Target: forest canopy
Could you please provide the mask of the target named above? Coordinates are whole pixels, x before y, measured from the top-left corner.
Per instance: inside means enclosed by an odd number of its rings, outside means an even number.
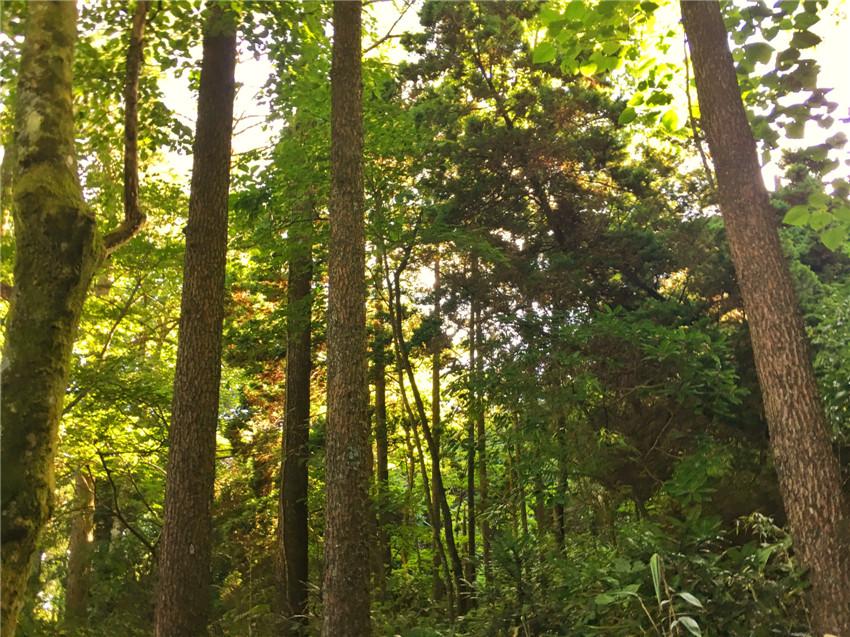
[[[2,410],[2,635],[163,637],[318,635],[326,636],[850,636],[850,92],[838,52],[850,22],[841,0],[758,0],[745,2],[600,0],[499,1],[1,0],[0,54]]]

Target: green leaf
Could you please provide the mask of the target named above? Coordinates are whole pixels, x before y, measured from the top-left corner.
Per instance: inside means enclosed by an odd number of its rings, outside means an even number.
[[[766,43],[759,42],[750,44],[744,47],[746,59],[751,63],[760,62],[758,63],[767,64],[770,60],[774,50],[772,46]]]
[[[534,50],[532,58],[533,63],[538,64],[542,64],[550,62],[555,59],[557,52],[555,47],[551,42],[543,41]]]
[[[805,122],[798,122],[794,121],[796,122],[791,122],[785,125],[786,136],[791,139],[800,139],[804,137],[805,129]]]
[[[840,225],[829,228],[820,234],[820,238],[823,244],[829,249],[834,251],[847,241],[848,235],[850,228],[846,225]]]
[[[579,70],[582,75],[586,77],[590,77],[596,72],[597,68],[597,64],[593,62],[590,62],[580,65]]]
[[[559,11],[547,3],[542,6],[540,13],[540,19],[543,25],[548,26],[562,17]]]
[[[661,597],[660,558],[658,554],[654,553],[650,559],[649,564],[652,577],[654,590],[659,604],[661,603]]]
[[[629,124],[636,119],[637,115],[636,110],[632,107],[627,107],[623,111],[618,118],[618,124],[623,125]]]
[[[833,214],[836,219],[842,222],[850,223],[850,206],[846,205],[841,205],[833,210]]]
[[[700,628],[697,622],[692,617],[686,616],[680,616],[672,625],[680,624],[685,627],[688,632],[696,637],[701,637],[702,635]]]
[[[824,210],[817,210],[811,214],[809,221],[810,227],[815,230],[821,230],[830,224],[833,220],[833,215]]]
[[[641,9],[647,14],[652,13],[657,9],[659,5],[654,2],[649,1],[645,1],[640,4]]]
[[[617,601],[617,597],[611,594],[607,593],[598,594],[594,599],[595,604],[600,605],[608,605]]]
[[[808,205],[797,205],[788,210],[783,219],[783,223],[794,226],[805,226],[808,222],[810,211]]]
[[[700,608],[704,608],[702,604],[695,596],[688,592],[681,592],[677,594],[687,602],[692,605]]]
[[[678,115],[675,109],[670,109],[664,113],[661,118],[661,123],[665,130],[672,133],[680,128]]]
[[[569,3],[564,13],[565,17],[570,20],[583,20],[587,12],[586,7],[582,1],[575,1]]]
[[[809,197],[807,201],[808,205],[814,208],[825,208],[829,204],[830,200],[829,196],[825,193],[821,191],[812,193]]]
[[[621,45],[621,41],[608,41],[602,44],[602,50],[605,55],[612,55],[618,51]]]
[[[807,30],[795,32],[790,42],[791,46],[798,49],[802,49],[812,47],[820,43],[821,42],[821,38]]]

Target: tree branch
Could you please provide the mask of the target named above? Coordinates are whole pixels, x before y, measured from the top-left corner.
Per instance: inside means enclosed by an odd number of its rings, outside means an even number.
[[[104,244],[108,255],[134,237],[144,225],[146,218],[139,206],[138,149],[138,97],[140,70],[143,62],[144,36],[147,13],[150,4],[149,0],[138,0],[133,18],[130,42],[127,54],[124,93],[125,109],[124,152],[124,219],[119,226],[104,237]]]
[[[143,534],[132,526],[127,520],[120,509],[117,488],[114,482],[111,471],[102,452],[98,449],[96,452],[99,457],[112,491],[114,509],[112,511],[122,524],[133,535],[149,550],[153,557],[157,557],[157,552],[156,545],[151,543]]]

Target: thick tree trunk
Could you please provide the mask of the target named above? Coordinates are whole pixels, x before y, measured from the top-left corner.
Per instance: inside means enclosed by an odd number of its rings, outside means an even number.
[[[305,624],[307,620],[308,582],[308,448],[310,417],[311,336],[312,233],[313,212],[310,204],[294,216],[289,232],[290,259],[289,263],[286,383],[282,478],[280,497],[280,512],[282,532],[282,545],[286,579],[286,607],[296,626]]]
[[[847,532],[848,513],[841,486],[839,466],[831,446],[830,437],[818,393],[798,302],[778,235],[776,212],[772,208],[762,180],[755,142],[747,120],[718,2],[682,2],[683,21],[691,50],[701,114],[716,171],[720,206],[746,311],[780,487],[796,551],[801,563],[809,569],[812,586],[810,607],[815,634],[850,635],[850,549]]]
[[[155,624],[156,637],[192,637],[206,634],[210,595],[211,509],[215,472],[215,456],[221,362],[221,336],[224,311],[224,291],[227,238],[228,199],[236,50],[236,17],[225,4],[209,3],[205,28],[192,177],[186,239],[183,288],[169,445],[169,453],[164,522],[159,563],[159,585]]]
[[[369,489],[371,454],[369,435],[365,316],[365,257],[364,204],[362,164],[363,147],[361,62],[361,1],[336,1],[333,10],[334,28],[331,79],[331,168],[328,323],[328,373],[326,473],[326,514],[323,601],[324,620],[322,630],[323,637],[366,637],[371,634],[368,536],[370,508]]]
[[[72,64],[76,34],[76,8],[73,2],[31,2],[16,95],[15,138],[16,163],[14,179],[13,210],[17,256],[14,268],[15,290],[7,319],[2,374],[2,621],[3,635],[13,637],[38,537],[51,512],[57,434],[73,342],[87,289],[102,254],[102,245],[97,235],[94,218],[84,202],[77,171],[73,125],[72,92]]]
[[[72,70],[76,30],[76,6],[74,2],[39,2],[28,5],[29,14],[18,79],[11,177],[16,248],[15,285],[7,320],[2,367],[2,441],[0,447],[2,494],[2,595],[0,619],[5,635],[13,636],[39,534],[50,515],[57,434],[74,337],[89,284],[104,256],[118,245],[109,234],[103,242],[96,229],[95,220],[84,201],[77,170],[73,121]],[[124,95],[129,108],[125,121],[125,180],[135,186],[125,190],[125,196],[137,194],[136,145],[126,143],[128,137],[135,136],[137,80],[141,62],[147,2],[139,2],[135,11],[128,54]],[[134,235],[143,222],[134,206],[132,224],[123,223],[122,244]]]
[[[91,560],[93,551],[95,499],[94,481],[88,473],[82,469],[77,472],[75,479],[75,490],[71,523],[68,553],[68,572],[65,599],[65,624],[72,632],[86,624],[88,615],[88,602],[90,585]]]

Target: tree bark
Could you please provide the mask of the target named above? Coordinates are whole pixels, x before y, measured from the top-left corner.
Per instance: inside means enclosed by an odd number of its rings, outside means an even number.
[[[331,77],[331,169],[328,322],[328,374],[326,472],[326,513],[322,636],[327,637],[366,637],[371,634],[368,536],[370,508],[369,491],[371,453],[369,434],[365,318],[365,248],[363,174],[362,166],[363,144],[361,62],[361,1],[336,1],[333,10],[334,28]]]
[[[73,631],[87,624],[91,565],[94,535],[95,492],[93,479],[86,471],[79,469],[75,478],[75,490],[68,551],[68,572],[65,599],[65,626]]]
[[[209,3],[205,27],[188,221],[186,229],[186,250],[170,435],[165,509],[159,565],[159,586],[155,622],[156,637],[186,637],[206,635],[210,596],[211,512],[215,472],[216,433],[218,416],[226,252],[231,138],[233,125],[234,75],[236,55],[236,16],[225,4]]]
[[[289,263],[286,384],[282,478],[280,497],[280,510],[285,571],[287,611],[295,623],[293,627],[297,632],[307,621],[308,581],[308,477],[310,409],[311,353],[311,290],[313,266],[312,257],[312,236],[313,212],[311,203],[295,214],[289,230],[290,259]]]
[[[0,619],[5,635],[13,637],[39,535],[51,513],[54,457],[72,348],[88,286],[109,248],[99,235],[93,214],[85,203],[77,171],[73,116],[72,73],[77,18],[75,2],[36,2],[30,4],[17,87],[11,179],[16,251],[14,290],[7,319],[2,368],[2,438],[0,442],[2,533],[2,599],[0,603]],[[141,61],[147,3],[140,2],[135,11],[131,39],[139,45],[128,53],[125,99],[134,102]],[[125,121],[126,127],[136,129],[135,110]],[[125,147],[125,156],[135,155],[135,147]],[[127,240],[139,229],[140,224],[127,232]],[[125,180],[136,176],[125,173]]]
[[[778,235],[777,219],[762,180],[756,146],[743,104],[718,2],[681,2],[684,24],[692,56],[702,121],[716,170],[720,207],[751,333],[753,350],[779,483],[797,555],[809,572],[812,586],[810,604],[813,627],[816,634],[850,635],[850,550],[847,531],[847,503],[843,496],[839,466],[832,448],[823,408],[820,402],[799,305]]]
[[[2,623],[4,635],[13,636],[39,534],[51,513],[57,433],[74,338],[88,286],[100,260],[102,245],[96,231],[94,216],[84,202],[77,171],[73,125],[72,88],[72,64],[76,34],[76,6],[69,2],[31,2],[18,79],[14,142],[17,162],[13,182],[13,211],[17,256],[14,268],[15,291],[7,319],[2,378]]]

